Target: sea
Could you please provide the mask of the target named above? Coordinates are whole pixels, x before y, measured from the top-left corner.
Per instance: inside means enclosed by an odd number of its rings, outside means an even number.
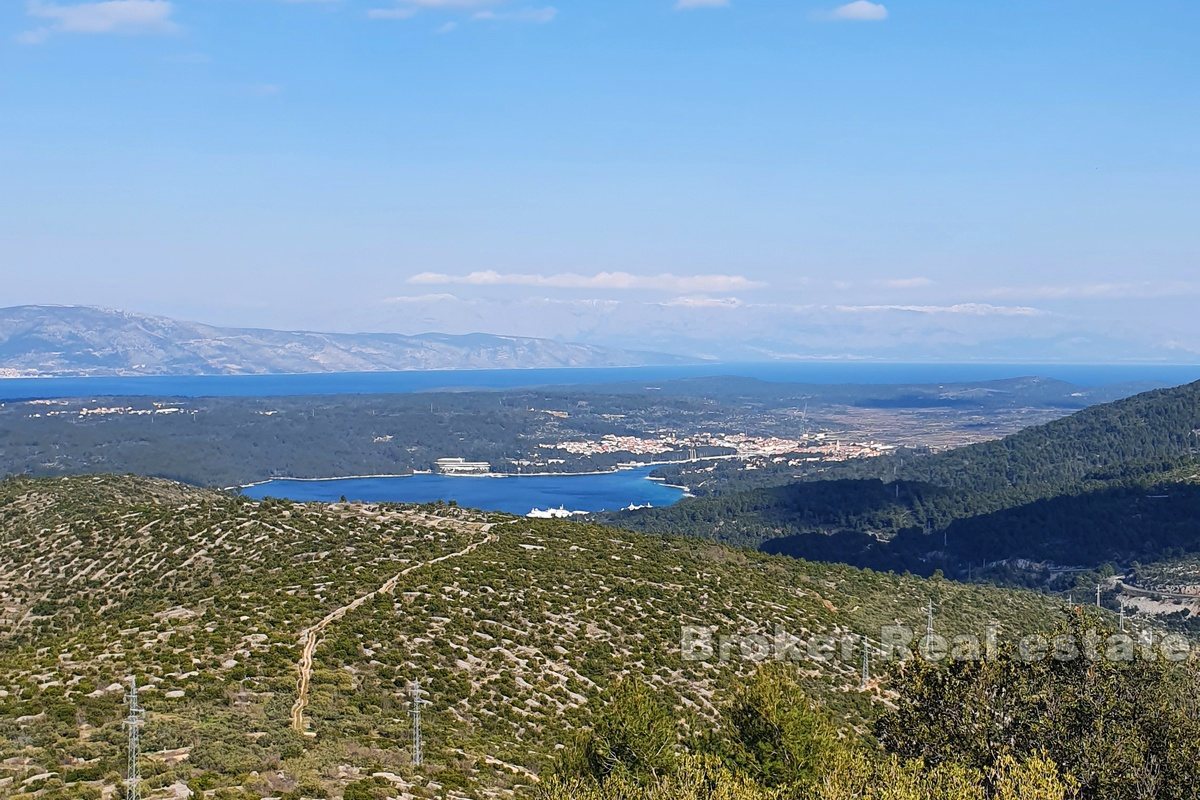
[[[615,368],[582,368],[422,371],[261,375],[24,378],[0,379],[0,402],[34,399],[128,396],[182,397],[251,397],[403,393],[464,390],[495,390],[542,386],[572,386],[640,382],[648,386],[675,379],[724,376],[738,376],[773,382],[822,384],[922,384],[979,381],[1031,376],[1057,379],[1085,387],[1132,383],[1171,386],[1200,380],[1200,365],[1156,364],[1080,365],[1076,364],[835,362],[779,362],[752,364],[709,364]]]
[[[649,477],[653,467],[644,466],[612,472],[570,475],[488,476],[452,476],[425,474],[397,477],[359,477],[312,480],[279,479],[244,487],[241,493],[255,499],[274,497],[304,502],[335,502],[343,498],[353,501],[420,503],[453,500],[461,506],[525,515],[532,511],[589,512],[616,510],[630,506],[666,507],[684,497],[684,490]]]

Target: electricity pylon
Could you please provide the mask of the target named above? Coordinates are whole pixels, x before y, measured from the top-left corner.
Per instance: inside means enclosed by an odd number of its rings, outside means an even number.
[[[131,679],[131,687],[126,696],[126,701],[128,705],[128,715],[124,723],[128,730],[128,761],[126,783],[126,800],[141,800],[139,760],[140,752],[140,730],[144,723],[145,710],[139,704],[136,676]]]
[[[410,715],[412,719],[412,766],[421,766],[423,762],[423,745],[421,725],[421,711],[423,706],[431,704],[423,697],[428,693],[420,687],[420,681],[414,681],[410,686]]]

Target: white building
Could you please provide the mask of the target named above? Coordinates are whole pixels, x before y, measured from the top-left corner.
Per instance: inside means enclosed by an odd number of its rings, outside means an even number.
[[[435,464],[436,470],[440,473],[448,475],[474,475],[489,474],[492,466],[487,462],[479,462],[467,461],[463,458],[457,457],[438,458]]]

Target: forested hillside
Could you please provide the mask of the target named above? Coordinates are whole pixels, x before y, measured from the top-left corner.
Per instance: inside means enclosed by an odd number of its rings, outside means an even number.
[[[1200,547],[1200,488],[1195,485],[1200,438],[1200,384],[1189,384],[1086,409],[1067,417],[994,441],[927,456],[878,459],[835,465],[805,481],[685,501],[671,508],[625,513],[612,518],[618,524],[643,530],[704,536],[722,541],[810,557],[928,573],[939,568],[961,576],[985,563],[1017,558],[1085,565],[1112,560],[1150,559]]]

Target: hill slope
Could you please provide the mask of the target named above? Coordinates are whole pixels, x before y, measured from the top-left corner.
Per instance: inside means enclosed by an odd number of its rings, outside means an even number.
[[[1024,559],[1090,566],[1110,560],[1154,559],[1171,550],[1200,550],[1200,488],[1194,480],[1200,448],[1200,383],[1146,393],[1080,411],[1073,415],[996,440],[928,456],[884,458],[835,465],[809,481],[686,501],[670,508],[627,513],[613,518],[616,524],[651,531],[694,534],[795,555],[888,568],[929,572],[938,567],[960,575],[984,562]]]
[[[878,635],[881,625],[899,622],[924,630],[923,602],[937,600],[939,631],[978,632],[995,619],[1008,632],[1041,628],[1057,604],[1042,596],[821,565],[565,521],[532,521],[442,507],[313,506],[251,502],[163,481],[96,477],[6,481],[0,492],[0,794],[54,797],[58,786],[114,786],[123,768],[122,681],[135,672],[145,687],[144,772],[152,788],[189,780],[195,787],[244,786],[258,797],[307,785],[336,790],[365,775],[386,773],[402,795],[483,797],[521,794],[555,752],[549,727],[569,729],[584,718],[586,705],[619,674],[632,671],[680,694],[679,718],[701,721],[712,714],[711,696],[753,663],[684,660],[680,651],[680,625],[713,626],[720,634],[774,634],[777,626],[796,637]],[[857,649],[849,659],[804,662],[807,688],[849,725],[862,726],[889,697],[877,683],[860,691]],[[428,768],[416,771],[408,762],[406,687],[415,678],[431,691],[426,727]]]
[[[377,333],[345,334],[218,327],[154,316],[80,306],[23,306],[0,309],[0,373],[15,375],[164,375],[241,374],[506,368],[595,367],[685,363],[677,356],[620,350],[540,339],[475,334],[456,336],[441,334],[406,335]]]

